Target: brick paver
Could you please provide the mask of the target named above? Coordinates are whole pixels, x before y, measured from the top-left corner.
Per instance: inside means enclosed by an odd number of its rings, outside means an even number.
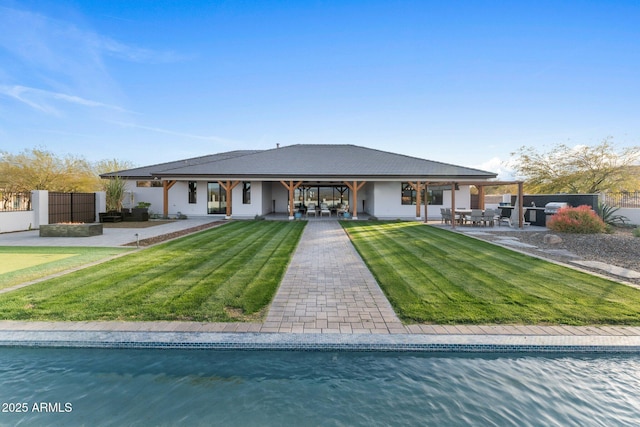
[[[301,240],[269,311],[265,325],[280,332],[361,333],[406,333],[406,330],[394,312],[371,273],[355,250],[345,232],[337,221],[309,221],[302,236]]]

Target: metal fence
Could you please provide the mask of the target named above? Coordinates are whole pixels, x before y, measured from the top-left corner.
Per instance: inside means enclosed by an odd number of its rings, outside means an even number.
[[[640,191],[636,191],[634,192],[625,192],[605,193],[603,196],[603,202],[610,206],[624,208],[640,208]]]
[[[0,212],[28,211],[32,211],[31,192],[21,193],[5,192],[0,191]]]
[[[96,198],[95,193],[67,193],[49,192],[49,224],[68,222],[74,222],[91,223],[95,222],[96,202]]]

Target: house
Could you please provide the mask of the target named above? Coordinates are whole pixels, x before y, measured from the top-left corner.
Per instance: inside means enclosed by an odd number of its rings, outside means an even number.
[[[151,203],[150,211],[167,216],[181,213],[189,216],[222,215],[226,217],[245,218],[282,212],[292,218],[296,212],[308,215],[335,215],[349,212],[355,220],[360,212],[380,218],[424,218],[426,207],[429,218],[440,218],[440,207],[458,206],[470,208],[470,186],[484,183],[496,177],[494,173],[353,145],[315,145],[299,144],[265,150],[239,150],[104,174],[103,178],[120,177],[127,181],[127,197],[125,207],[141,202]]]

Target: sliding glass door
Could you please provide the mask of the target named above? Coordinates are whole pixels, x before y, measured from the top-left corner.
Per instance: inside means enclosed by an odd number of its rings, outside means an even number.
[[[222,214],[226,213],[226,191],[221,187],[219,183],[215,182],[209,182],[207,185],[207,214]]]

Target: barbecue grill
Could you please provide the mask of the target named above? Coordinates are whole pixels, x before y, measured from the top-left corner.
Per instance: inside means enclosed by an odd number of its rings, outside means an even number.
[[[562,202],[550,202],[545,205],[545,208],[544,213],[548,215],[552,215],[556,213],[562,208],[568,207],[568,203]]]

